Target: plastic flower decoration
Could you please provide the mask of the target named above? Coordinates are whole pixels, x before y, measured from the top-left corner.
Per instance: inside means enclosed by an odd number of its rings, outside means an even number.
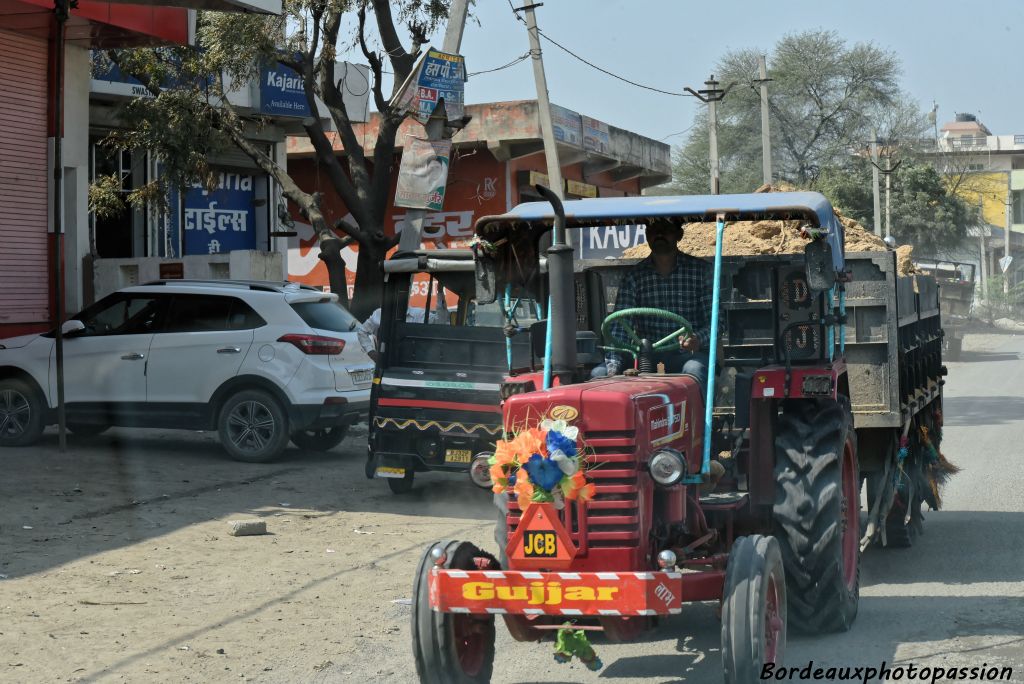
[[[489,461],[494,493],[502,494],[512,490],[516,495],[521,509],[532,503],[553,503],[560,509],[566,500],[589,501],[594,495],[595,485],[587,482],[582,472],[580,451],[578,447],[579,429],[561,420],[544,419],[537,427],[529,428],[497,441],[494,454]]]

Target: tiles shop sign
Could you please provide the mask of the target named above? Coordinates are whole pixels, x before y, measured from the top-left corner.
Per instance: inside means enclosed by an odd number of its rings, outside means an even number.
[[[310,116],[310,111],[304,88],[303,80],[294,70],[275,62],[271,65],[264,65],[261,71],[260,94],[260,111],[265,114],[282,116],[305,117]]]
[[[250,250],[256,248],[254,224],[254,176],[234,173],[220,173],[217,189],[209,191],[198,183],[188,189],[184,201],[184,230],[185,255],[225,253],[235,250]]]

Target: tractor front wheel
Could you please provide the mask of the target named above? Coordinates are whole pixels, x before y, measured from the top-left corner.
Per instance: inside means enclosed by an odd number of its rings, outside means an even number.
[[[782,664],[786,641],[786,583],[781,552],[777,540],[772,537],[754,535],[737,538],[729,555],[723,594],[721,640],[725,684],[741,684],[760,681],[765,664]]]
[[[775,536],[779,541],[786,575],[790,624],[803,633],[848,631],[856,617],[859,598],[859,474],[855,435],[848,399],[841,397],[837,400],[792,400],[785,402],[776,433],[776,496],[773,512]]]
[[[471,684],[491,681],[495,654],[495,624],[493,616],[456,613],[442,613],[433,611],[429,602],[429,576],[434,563],[430,554],[431,546],[420,561],[413,589],[412,637],[416,669],[420,682],[436,682],[440,684]],[[451,541],[440,544],[446,553],[445,569],[477,570],[476,558],[489,558],[495,567],[498,562],[469,542]]]

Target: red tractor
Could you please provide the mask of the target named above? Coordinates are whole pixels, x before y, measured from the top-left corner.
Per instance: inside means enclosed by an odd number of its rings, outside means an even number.
[[[505,215],[482,218],[477,225],[477,301],[486,302],[510,283],[522,288],[523,261],[515,245],[526,243],[547,279],[535,279],[534,300],[547,303],[545,330],[532,329],[545,353],[545,370],[507,378],[501,387],[505,435],[550,421],[573,426],[591,495],[585,500],[525,504],[508,493],[495,496],[502,513],[496,528],[497,547],[492,553],[466,542],[444,541],[428,548],[419,565],[414,587],[413,644],[417,670],[423,682],[489,682],[495,653],[495,621],[500,617],[516,641],[536,641],[556,633],[600,630],[612,641],[630,640],[655,625],[659,617],[680,613],[685,602],[721,600],[724,681],[756,682],[765,664],[782,662],[788,624],[804,632],[848,630],[856,615],[859,595],[859,467],[844,349],[844,255],[842,227],[825,197],[815,193],[595,199],[562,203],[540,187],[550,203],[524,203]],[[583,287],[565,232],[578,228],[644,223],[658,217],[679,223],[716,222],[709,384],[704,392],[695,377],[652,372],[650,353],[676,343],[677,332],[661,340],[616,340],[610,334],[611,315],[601,325],[605,346],[630,349],[637,366],[621,376],[592,380],[589,367],[579,359],[581,317],[608,312],[607,287]],[[778,263],[759,286],[771,296],[739,330],[720,318],[723,276],[722,238],[732,221],[799,220],[809,239],[804,257]],[[672,312],[638,308],[613,314],[618,324],[637,316],[668,316],[684,332],[690,325]],[[735,410],[727,417],[713,411],[717,397],[729,395]],[[771,336],[743,359],[744,339]],[[613,279],[599,262],[590,280]],[[719,355],[724,336],[729,354]]]

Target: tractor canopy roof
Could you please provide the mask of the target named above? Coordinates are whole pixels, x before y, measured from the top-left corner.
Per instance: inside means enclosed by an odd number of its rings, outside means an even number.
[[[736,221],[797,220],[825,233],[824,239],[830,244],[836,271],[842,271],[844,263],[844,248],[843,229],[830,203],[822,194],[814,192],[782,192],[723,195],[660,196],[587,199],[564,201],[567,229],[615,225],[644,224],[655,218],[664,218],[681,223],[700,222],[715,222],[719,214],[725,214],[726,231],[730,230],[728,224]],[[505,238],[517,242],[527,236],[535,238],[552,228],[554,221],[553,207],[547,202],[539,201],[519,204],[506,214],[481,217],[476,224],[476,235],[493,244]]]

